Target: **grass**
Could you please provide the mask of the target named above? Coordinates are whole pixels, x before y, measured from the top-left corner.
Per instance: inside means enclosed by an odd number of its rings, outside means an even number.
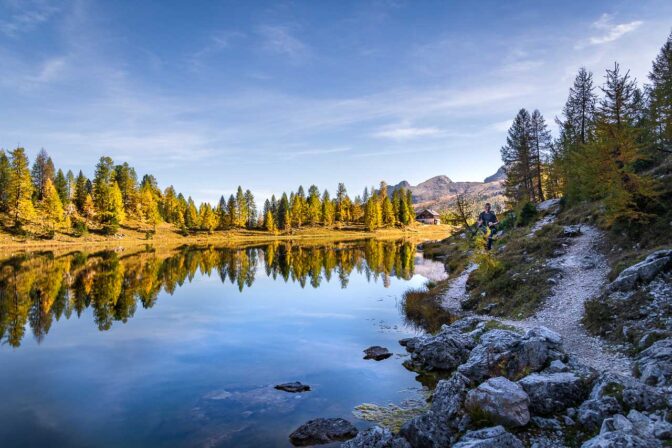
[[[441,304],[441,300],[449,284],[449,280],[444,280],[435,283],[431,282],[423,287],[411,289],[405,292],[402,297],[401,306],[402,312],[407,323],[416,328],[432,333],[439,331],[442,325],[454,322],[459,317],[444,308]]]
[[[262,230],[234,230],[209,232],[204,231],[190,232],[184,235],[172,225],[164,223],[158,226],[155,233],[148,240],[148,229],[137,222],[129,222],[120,228],[116,235],[106,236],[94,231],[87,232],[78,237],[74,232],[56,232],[53,238],[47,239],[34,227],[26,226],[21,232],[15,231],[10,227],[0,225],[0,256],[3,252],[11,254],[21,251],[70,249],[87,250],[151,245],[157,247],[176,247],[182,245],[205,245],[234,246],[249,243],[258,243],[276,241],[328,242],[370,239],[409,239],[419,241],[444,238],[452,232],[452,227],[443,225],[437,226],[415,225],[405,228],[388,228],[370,232],[366,231],[363,226],[352,226],[337,228],[305,227],[287,232],[270,233]]]
[[[562,241],[561,237],[562,229],[560,225],[552,224],[545,227],[533,237],[528,237],[531,227],[523,227],[510,230],[498,241],[491,252],[477,250],[475,254],[476,262],[480,267],[470,274],[468,282],[470,297],[464,304],[465,309],[472,310],[479,313],[518,319],[524,318],[533,314],[542,302],[550,293],[551,286],[549,280],[556,272],[546,265],[546,261],[553,256],[555,251],[561,247]]]

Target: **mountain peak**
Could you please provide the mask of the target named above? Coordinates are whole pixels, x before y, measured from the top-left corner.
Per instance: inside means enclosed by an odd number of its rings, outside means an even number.
[[[497,172],[492,175],[485,178],[483,182],[488,183],[503,180],[506,178],[506,174],[504,166],[501,166],[497,171]]]

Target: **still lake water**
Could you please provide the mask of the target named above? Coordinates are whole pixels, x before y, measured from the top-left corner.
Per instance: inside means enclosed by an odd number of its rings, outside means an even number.
[[[411,243],[371,241],[306,247],[279,243],[243,249],[182,249],[162,255],[149,250],[134,254],[108,252],[59,256],[47,254],[18,257],[0,263],[0,447],[147,447],[180,446],[289,447],[288,435],[303,422],[316,417],[344,417],[363,429],[371,424],[353,417],[353,407],[363,403],[390,404],[421,398],[421,384],[402,365],[404,351],[397,340],[417,333],[402,318],[398,302],[404,291],[443,274],[442,265],[421,258]],[[398,354],[381,362],[362,360],[362,349],[379,344]],[[313,387],[309,393],[292,394],[272,389],[275,384],[298,380]]]

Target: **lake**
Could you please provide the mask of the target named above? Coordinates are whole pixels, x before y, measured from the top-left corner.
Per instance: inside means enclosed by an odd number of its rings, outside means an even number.
[[[137,253],[115,252],[21,255],[0,263],[0,446],[75,447],[174,447],[179,446],[288,447],[288,435],[305,421],[318,417],[344,417],[364,429],[372,423],[353,417],[353,409],[364,402],[382,405],[422,401],[422,385],[401,365],[406,355],[397,340],[418,333],[400,313],[399,300],[404,291],[445,275],[441,264],[423,259],[411,242],[369,241],[310,246],[282,243],[242,248],[183,248],[160,254],[148,248]],[[396,354],[380,362],[363,359],[363,349],[380,344]],[[311,386],[311,392],[294,394],[273,389],[277,383],[300,381]]]

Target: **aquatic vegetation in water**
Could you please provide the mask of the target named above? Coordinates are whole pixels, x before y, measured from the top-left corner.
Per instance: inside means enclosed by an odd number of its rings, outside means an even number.
[[[368,403],[364,403],[355,407],[353,414],[356,418],[375,423],[381,426],[386,427],[395,432],[399,430],[402,424],[406,421],[425,412],[429,409],[429,405],[426,399],[419,398],[406,400],[399,405],[390,403],[386,406]]]

